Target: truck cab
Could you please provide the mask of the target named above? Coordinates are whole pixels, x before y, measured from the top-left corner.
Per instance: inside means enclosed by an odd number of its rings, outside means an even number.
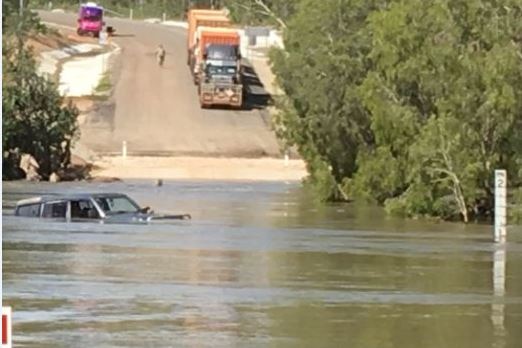
[[[241,64],[240,65],[241,56],[239,50],[239,46],[235,45],[221,44],[208,44],[204,51],[201,72],[201,80],[216,80],[225,78],[231,82],[237,84],[241,83],[241,70],[240,72]]]
[[[202,107],[214,105],[228,105],[241,108],[243,100],[243,89],[241,77],[241,56],[239,52],[239,46],[227,44],[208,44],[203,54],[203,59],[199,73],[199,87],[200,103]]]

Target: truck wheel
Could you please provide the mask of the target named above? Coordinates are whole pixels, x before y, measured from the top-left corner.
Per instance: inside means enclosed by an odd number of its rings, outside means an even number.
[[[79,28],[77,29],[77,33],[79,36],[83,36],[84,32]]]

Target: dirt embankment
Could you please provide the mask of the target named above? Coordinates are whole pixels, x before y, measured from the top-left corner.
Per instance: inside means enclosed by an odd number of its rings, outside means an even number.
[[[48,28],[46,33],[42,34],[42,33],[31,34],[26,42],[27,46],[29,46],[33,48],[35,54],[38,55],[45,51],[53,50],[63,48],[75,43],[72,37],[70,38],[62,31],[54,29]]]
[[[96,43],[96,39],[85,37],[80,37],[74,34],[72,30],[57,29],[53,28],[48,28],[46,34],[31,34],[26,43],[26,45],[32,48],[35,54],[35,58],[38,60],[42,52],[61,49],[73,45],[83,43]]]

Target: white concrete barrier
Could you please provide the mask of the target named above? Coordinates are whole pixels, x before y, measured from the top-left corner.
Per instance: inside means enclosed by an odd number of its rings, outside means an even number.
[[[58,62],[62,59],[68,58],[70,55],[64,51],[58,50],[43,52],[40,55],[40,63],[37,70],[37,73],[42,76],[46,74],[52,75],[55,74],[57,68]]]
[[[153,24],[157,24],[161,23],[161,19],[157,18],[147,18],[149,19],[144,19],[144,22]]]
[[[252,51],[251,49],[260,48],[268,48],[275,47],[284,48],[283,38],[280,32],[276,30],[272,30],[269,32],[269,36],[258,36],[256,39],[256,45],[250,45],[249,38],[246,34],[244,29],[238,29],[240,37],[240,48],[242,55],[250,59],[253,58],[266,58],[265,54]]]
[[[40,54],[40,63],[37,70],[38,74],[43,75],[47,74],[52,75],[56,72],[58,64],[60,61],[80,53],[87,53],[100,48],[100,45],[86,44],[79,44],[73,46],[65,47],[59,50],[45,51]]]
[[[271,48],[273,46],[278,47],[284,49],[284,43],[282,35],[283,34],[279,31],[275,30],[271,30],[268,39],[268,44]]]
[[[93,95],[101,79],[107,70],[108,62],[112,53],[110,52],[90,57],[84,57],[74,58],[70,61],[64,63],[61,71],[58,89],[61,95],[72,97],[76,97]]]
[[[75,97],[93,95],[101,79],[108,69],[108,63],[111,55],[120,51],[119,45],[111,44],[115,48],[111,52],[100,54],[90,57],[81,57],[73,58],[63,64],[59,79],[58,92],[64,96]],[[101,48],[101,45],[84,43],[63,48],[63,49],[44,52],[40,55],[41,60],[37,70],[40,75],[55,75],[58,65],[62,60],[73,57],[78,54],[84,53],[88,53]]]
[[[187,22],[179,21],[164,21],[161,23],[162,25],[178,27],[188,29],[188,24]]]

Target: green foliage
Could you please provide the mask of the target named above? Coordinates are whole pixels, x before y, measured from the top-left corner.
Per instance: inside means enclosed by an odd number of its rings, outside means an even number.
[[[30,153],[40,165],[39,172],[45,179],[53,172],[66,167],[70,160],[70,148],[78,130],[76,120],[79,111],[71,105],[63,106],[63,99],[59,96],[56,84],[36,74],[36,64],[29,49],[23,46],[23,42],[30,30],[31,25],[19,25],[16,29],[10,28],[9,34],[4,34],[2,52],[3,67],[2,104],[3,115],[2,119],[3,135],[2,140],[3,152],[3,179],[16,179],[22,176],[18,168],[21,153]]]
[[[285,35],[285,50],[272,54],[272,62],[280,84],[288,96],[276,121],[278,132],[287,142],[297,145],[305,160],[314,162],[316,156],[333,169],[334,187],[339,184],[352,196],[385,204],[389,212],[408,216],[433,215],[448,219],[460,217],[467,221],[475,214],[487,215],[492,201],[492,175],[495,168],[505,168],[516,187],[522,186],[522,47],[522,4],[516,0],[505,1],[501,4],[492,0],[393,1],[327,0],[320,3],[310,0],[303,0],[288,25]]]
[[[2,24],[3,38],[15,35],[19,37],[25,37],[29,32],[38,33],[45,33],[48,29],[41,23],[37,14],[24,8],[22,12],[22,19],[20,15],[19,1],[13,0],[2,1]]]
[[[268,25],[281,26],[281,22],[284,23],[295,13],[300,0],[234,0],[224,0],[220,2],[222,5],[230,10],[231,16],[235,22],[250,25]]]
[[[465,219],[477,200],[484,198],[491,202],[491,175],[495,168],[513,168],[521,149],[508,145],[521,136],[521,95],[516,86],[522,82],[522,71],[520,67],[520,46],[513,45],[510,22],[520,16],[520,6],[512,8],[519,13],[513,19],[505,9],[487,1],[480,1],[485,6],[467,12],[469,21],[458,23],[463,18],[457,2],[432,4],[428,2],[413,0],[392,5],[388,10],[374,13],[370,18],[370,26],[374,35],[371,56],[376,68],[368,76],[371,80],[376,74],[380,85],[389,92],[388,96],[376,96],[379,101],[385,100],[386,117],[380,128],[373,126],[377,146],[393,147],[398,138],[407,141],[400,146],[406,152],[394,154],[396,158],[403,161],[408,184],[428,186],[434,198],[453,195],[458,207],[458,211]],[[482,16],[494,14],[507,16],[503,20],[486,26]],[[371,109],[379,102],[371,101],[365,104],[372,113],[373,125],[381,122],[374,119],[380,112]],[[474,37],[468,37],[466,31],[478,22],[481,26],[474,28]],[[365,92],[375,97],[378,83]],[[409,215],[416,215],[414,200],[412,207],[405,212]],[[398,126],[397,117],[411,127]],[[400,129],[390,137],[389,130],[395,127]],[[492,36],[493,28],[497,32]]]
[[[100,80],[98,85],[95,89],[96,92],[101,93],[109,91],[111,89],[112,85],[111,83],[109,74],[104,74]]]
[[[351,181],[347,189],[351,196],[359,197],[371,202],[383,203],[387,198],[398,196],[402,191],[399,189],[405,186],[405,174],[403,170],[404,166],[400,159],[394,157],[389,148],[383,147],[379,147],[374,151],[368,152],[360,151],[358,161],[359,166],[357,174],[357,180]]]
[[[508,207],[507,211],[508,215],[508,224],[511,225],[517,224],[518,225],[522,224],[522,187],[520,187],[515,189],[509,190],[511,194],[508,197]]]
[[[341,183],[344,178],[351,177],[356,170],[356,158],[361,146],[372,141],[370,123],[359,96],[358,87],[365,75],[367,62],[363,56],[369,52],[368,33],[363,30],[365,15],[378,1],[336,1],[330,0],[319,3],[312,0],[303,0],[300,4],[297,14],[289,21],[289,28],[285,34],[285,44],[286,50],[273,53],[271,60],[279,83],[285,91],[289,98],[280,116],[276,119],[277,127],[284,129],[284,136],[289,143],[297,145],[306,162],[314,162],[317,155],[332,167],[331,173],[335,179],[334,183]]]
[[[336,187],[336,183],[331,171],[331,167],[329,167],[327,163],[321,160],[319,156],[315,156],[312,160],[307,162],[307,168],[311,175],[307,178],[304,181],[305,186],[313,192],[315,197],[321,201],[332,200],[338,200],[340,195],[340,194]]]

